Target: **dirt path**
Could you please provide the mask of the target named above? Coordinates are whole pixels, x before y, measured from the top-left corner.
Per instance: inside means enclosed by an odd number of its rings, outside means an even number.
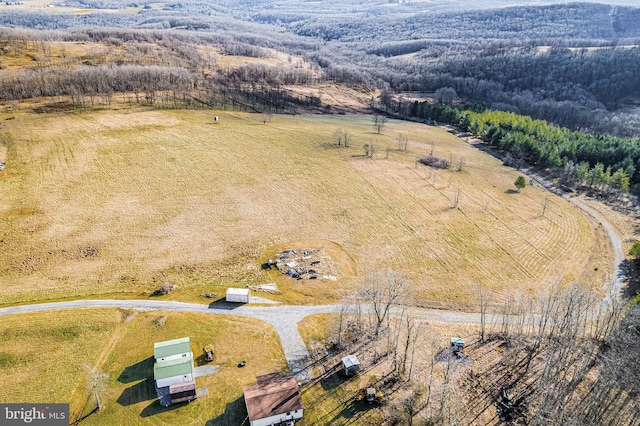
[[[610,240],[614,254],[613,265],[613,272],[611,285],[611,289],[607,294],[603,302],[610,302],[612,296],[621,297],[624,276],[621,270],[621,265],[625,258],[625,253],[623,249],[622,242],[616,230],[606,219],[603,215],[586,205],[576,198],[564,193],[551,183],[532,169],[522,169],[521,172],[528,178],[536,182],[548,191],[568,201],[584,212],[590,219],[602,225]],[[480,150],[489,153],[483,148],[487,145],[481,140],[474,137],[468,138],[456,136],[461,140]],[[450,126],[439,126],[450,132],[460,129]],[[501,160],[503,159],[494,152],[488,154],[492,155]]]
[[[614,255],[613,264],[614,268],[612,278],[611,289],[605,297],[604,302],[610,302],[612,296],[620,297],[622,290],[624,276],[621,270],[621,265],[625,258],[625,253],[623,249],[622,242],[616,230],[606,219],[603,215],[583,203],[577,198],[561,193],[549,182],[535,173],[526,170],[526,175],[535,181],[549,191],[561,197],[577,207],[588,215],[595,222],[601,224],[610,239]]]
[[[310,367],[310,356],[298,330],[298,322],[310,315],[322,313],[331,313],[340,311],[340,305],[300,306],[280,305],[264,307],[245,305],[236,308],[230,307],[212,307],[208,305],[167,301],[135,300],[77,300],[66,302],[56,302],[0,308],[0,316],[27,313],[32,313],[55,310],[89,308],[110,308],[135,309],[140,311],[151,310],[159,310],[230,315],[254,318],[262,320],[273,326],[278,333],[291,371],[298,381],[304,382],[312,378]],[[437,321],[447,322],[474,323],[479,322],[479,315],[466,313],[451,312],[428,309],[415,309],[411,311],[424,317]]]

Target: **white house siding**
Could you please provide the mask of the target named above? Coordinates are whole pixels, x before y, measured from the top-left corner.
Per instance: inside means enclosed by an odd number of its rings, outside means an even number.
[[[282,422],[294,420],[298,420],[302,419],[303,415],[303,409],[299,409],[291,412],[287,417],[286,413],[255,420],[250,421],[250,426],[270,426],[282,423]]]
[[[186,383],[187,382],[194,381],[193,374],[186,374],[184,375],[174,376],[162,379],[156,380],[156,387],[158,388],[167,387],[176,384]]]
[[[193,359],[193,355],[192,351],[187,353],[183,353],[169,356],[156,359],[156,362],[163,362],[177,359],[186,358]]]

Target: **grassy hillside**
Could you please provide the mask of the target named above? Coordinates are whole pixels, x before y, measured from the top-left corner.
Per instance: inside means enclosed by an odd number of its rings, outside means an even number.
[[[0,175],[0,303],[98,295],[147,296],[165,280],[179,287],[170,297],[183,300],[201,300],[200,293],[223,293],[226,286],[239,286],[276,281],[283,293],[280,300],[302,303],[338,300],[368,269],[391,267],[407,275],[414,283],[414,295],[421,305],[430,300],[461,303],[472,302],[476,282],[496,291],[538,289],[554,281],[599,282],[609,268],[606,243],[576,208],[538,188],[528,187],[516,194],[514,183],[518,173],[439,128],[412,123],[391,121],[378,136],[369,116],[276,116],[265,125],[260,115],[205,111],[150,111],[134,109],[51,115],[15,114],[2,121],[1,143],[7,147],[8,166]],[[303,283],[260,270],[265,254],[293,242],[303,245],[329,241],[341,252],[342,264],[337,282],[322,280]],[[416,163],[416,158],[431,153],[454,161],[453,170],[432,170]],[[352,134],[349,148],[335,146],[334,133],[340,128]],[[410,138],[407,152],[397,151],[399,133]],[[377,146],[373,159],[364,157],[364,143]],[[549,198],[545,216],[541,215],[545,198]],[[215,114],[220,115],[219,125],[212,122]],[[462,158],[462,171],[455,171]]]

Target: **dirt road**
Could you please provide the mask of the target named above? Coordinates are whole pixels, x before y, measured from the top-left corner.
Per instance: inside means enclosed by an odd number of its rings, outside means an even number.
[[[309,354],[298,330],[298,323],[304,318],[312,314],[339,312],[340,305],[301,306],[279,305],[264,307],[244,305],[235,308],[226,306],[214,306],[181,302],[146,300],[77,300],[66,302],[56,302],[0,308],[0,316],[27,313],[66,309],[95,308],[111,308],[134,309],[142,311],[149,310],[159,310],[240,316],[258,319],[271,324],[278,332],[290,369],[298,381],[306,381],[312,378]],[[434,321],[469,323],[479,322],[479,315],[473,314],[424,309],[415,309],[415,313]]]
[[[304,318],[312,314],[339,312],[340,305],[300,306],[281,305],[263,306],[242,305],[237,307],[206,305],[180,302],[147,300],[75,300],[77,301],[47,303],[0,308],[0,316],[7,315],[65,309],[92,308],[102,307],[144,310],[160,310],[230,315],[254,318],[264,321],[273,326],[278,333],[291,371],[299,381],[303,382],[312,378],[310,356],[298,330],[298,323]],[[612,290],[603,302],[610,302],[610,296],[619,297],[623,281],[619,265],[625,259],[621,240],[612,225],[600,214],[577,199],[562,195],[567,200],[582,210],[605,229],[611,241],[614,253],[614,272]],[[410,311],[414,314],[433,321],[460,323],[480,323],[479,314],[415,308]],[[535,176],[536,181],[550,191],[553,187],[542,178]],[[496,320],[488,314],[486,323],[491,323]]]

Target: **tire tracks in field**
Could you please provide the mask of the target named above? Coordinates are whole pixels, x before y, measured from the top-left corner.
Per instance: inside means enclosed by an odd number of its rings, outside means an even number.
[[[484,230],[476,223],[470,219],[462,209],[458,208],[458,211],[471,223],[478,229],[481,234],[486,236],[491,241],[495,244],[497,248],[507,256],[518,268],[525,276],[532,277],[531,273],[505,248],[488,233]],[[433,184],[431,184],[428,180],[413,169],[407,166],[407,169],[426,182],[437,192],[448,201],[451,202],[451,200],[438,188]],[[472,200],[474,199],[470,197],[464,192],[456,187],[455,188],[459,190],[461,194]],[[458,233],[450,229],[450,227],[446,227],[448,231],[457,235],[460,236]],[[437,174],[434,169],[433,173]]]
[[[422,238],[416,229],[407,222],[396,210],[390,203],[378,190],[367,177],[364,172],[356,167],[354,168],[360,175],[362,179],[370,188],[370,189],[382,203],[386,205],[388,209],[393,215],[402,225],[407,230],[417,238],[422,240]],[[433,257],[440,265],[445,272],[450,271],[444,260],[429,246],[429,249],[433,255]]]

